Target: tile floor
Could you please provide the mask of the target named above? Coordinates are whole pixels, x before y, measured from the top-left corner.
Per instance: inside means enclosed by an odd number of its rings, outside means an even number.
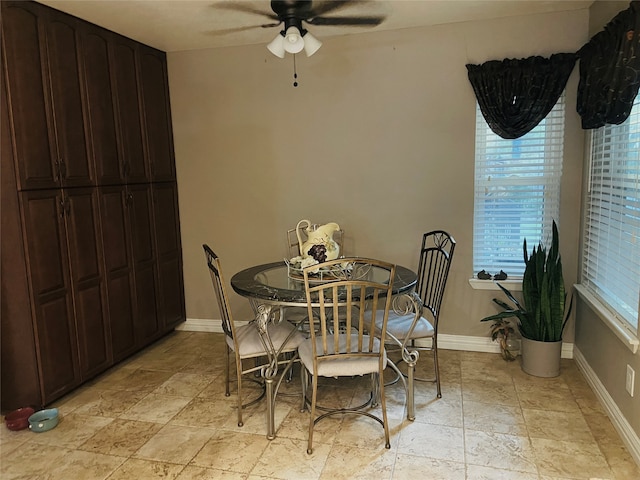
[[[599,403],[572,360],[563,360],[561,377],[545,380],[523,374],[517,362],[506,363],[496,354],[441,350],[443,399],[436,399],[433,384],[421,384],[416,396],[417,418],[413,423],[405,419],[404,391],[397,385],[386,388],[391,432],[391,450],[384,450],[381,426],[363,417],[328,418],[316,426],[313,455],[306,454],[308,413],[298,411],[297,380],[284,388],[276,406],[277,438],[269,442],[265,436],[264,401],[246,410],[244,427],[237,427],[232,397],[224,397],[222,369],[223,345],[222,334],[187,332],[176,332],[56,403],[62,417],[58,427],[46,433],[0,429],[0,479],[13,479],[178,479],[268,480],[344,479],[545,480],[583,479],[640,480],[640,472]],[[326,385],[328,393],[325,399],[350,401],[352,389],[343,383]]]

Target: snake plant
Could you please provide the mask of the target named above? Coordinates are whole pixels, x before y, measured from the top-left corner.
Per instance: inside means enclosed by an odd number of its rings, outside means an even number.
[[[548,251],[541,241],[528,255],[526,238],[523,245],[525,268],[522,283],[522,303],[518,301],[510,291],[498,283],[496,283],[513,305],[508,304],[494,297],[493,301],[504,310],[500,313],[483,318],[481,321],[494,321],[512,317],[516,317],[520,332],[523,337],[532,340],[548,342],[561,341],[564,327],[569,316],[571,305],[565,315],[566,295],[562,271],[562,265],[559,250],[559,245],[557,225],[554,220],[551,247]]]

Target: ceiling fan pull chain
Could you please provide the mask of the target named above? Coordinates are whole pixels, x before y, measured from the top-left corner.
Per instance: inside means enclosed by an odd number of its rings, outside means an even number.
[[[294,73],[294,79],[293,86],[296,87],[298,86],[297,78],[296,63],[296,54],[293,54]]]

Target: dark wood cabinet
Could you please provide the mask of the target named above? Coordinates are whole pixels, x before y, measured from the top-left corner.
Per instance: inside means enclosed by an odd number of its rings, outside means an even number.
[[[165,327],[174,327],[183,320],[184,305],[181,246],[179,222],[177,186],[175,182],[152,183],[153,194],[154,216],[156,249],[159,299],[158,309],[161,325]]]
[[[2,411],[26,405],[45,406],[168,332],[185,318],[178,205],[165,54],[117,34],[34,2],[4,1],[0,3],[2,28],[2,115],[0,119],[2,138],[2,209],[1,250],[2,286],[1,349]]]
[[[122,184],[125,179],[123,164],[119,155],[116,121],[115,100],[111,77],[112,69],[109,58],[109,41],[112,36],[107,32],[84,25],[81,29],[81,58],[86,96],[90,152],[96,171],[96,180],[98,185],[112,185]]]
[[[166,58],[164,53],[141,45],[139,52],[139,66],[142,97],[142,108],[147,134],[147,149],[151,173],[153,181],[170,181],[175,180],[175,162],[173,156],[173,141],[171,131],[171,123],[169,103],[168,77],[166,69]]]
[[[93,169],[87,153],[87,148],[80,71],[78,63],[78,22],[74,18],[31,2],[3,2],[3,39],[5,45],[9,95],[16,134],[24,143],[20,142],[20,161],[18,170],[21,189],[53,188],[59,186],[86,186],[95,184]]]
[[[151,178],[148,164],[145,160],[144,147],[144,141],[141,112],[141,107],[138,83],[136,52],[136,43],[123,37],[114,36],[110,46],[110,60],[117,110],[117,117],[120,142],[120,152],[123,163],[124,179],[128,183],[144,183],[149,182]]]

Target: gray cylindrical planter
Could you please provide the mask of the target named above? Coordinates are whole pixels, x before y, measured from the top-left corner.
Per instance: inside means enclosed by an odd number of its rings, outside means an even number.
[[[541,377],[557,377],[560,373],[560,365],[562,346],[562,341],[552,342],[546,342],[531,340],[523,337],[521,343],[521,350],[522,362],[521,367],[524,372],[531,375]]]

